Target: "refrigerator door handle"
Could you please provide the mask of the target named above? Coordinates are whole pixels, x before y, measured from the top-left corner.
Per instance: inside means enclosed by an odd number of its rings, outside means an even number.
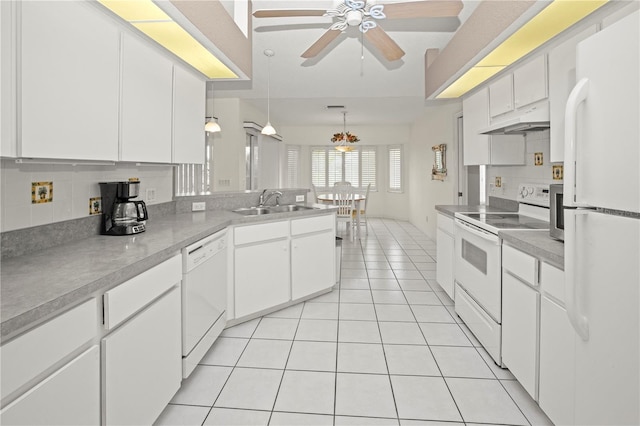
[[[577,117],[579,105],[586,100],[589,92],[589,80],[583,77],[573,88],[568,98],[565,110],[565,145],[564,168],[564,184],[563,189],[564,193],[563,200],[564,205],[568,207],[578,207],[582,206],[576,201],[576,192],[575,188],[576,182],[576,159]]]
[[[578,245],[576,228],[578,217],[583,217],[590,213],[588,210],[572,209],[564,209],[565,221],[565,302],[566,310],[569,320],[577,334],[585,341],[589,341],[589,326],[587,317],[579,311],[577,300],[578,285],[576,252]]]

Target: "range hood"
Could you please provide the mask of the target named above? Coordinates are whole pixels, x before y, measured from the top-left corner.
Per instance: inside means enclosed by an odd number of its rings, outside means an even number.
[[[549,104],[547,100],[524,109],[515,111],[493,120],[490,126],[480,131],[481,134],[493,135],[512,134],[523,134],[529,132],[547,130],[550,126]]]

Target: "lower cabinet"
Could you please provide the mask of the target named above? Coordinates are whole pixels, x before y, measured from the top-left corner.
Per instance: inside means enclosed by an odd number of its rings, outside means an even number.
[[[102,340],[103,368],[102,374],[103,386],[103,423],[111,425],[133,425],[152,424],[179,388],[182,379],[181,364],[181,309],[180,288],[176,286],[167,293]]]
[[[33,388],[3,409],[0,416],[0,422],[5,425],[100,425],[100,353],[98,345],[94,345],[45,379]]]
[[[235,282],[235,317],[243,317],[286,302],[290,300],[289,243],[287,238],[274,241],[262,242],[235,248],[235,255],[234,276]]]
[[[438,214],[437,219],[437,262],[436,279],[439,284],[451,299],[454,299],[454,267],[453,263],[455,251],[454,248],[454,223],[453,219],[442,214]]]
[[[333,230],[311,235],[292,238],[291,264],[292,274],[292,299],[298,299],[320,291],[332,286],[335,280],[335,238]]]

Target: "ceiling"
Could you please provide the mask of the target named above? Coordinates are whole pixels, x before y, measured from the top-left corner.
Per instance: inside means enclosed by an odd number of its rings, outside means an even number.
[[[366,40],[363,48],[360,32],[355,28],[350,28],[333,42],[316,58],[304,59],[299,56],[331,26],[332,18],[326,17],[253,18],[253,80],[241,82],[213,82],[214,98],[240,98],[267,112],[267,78],[268,60],[263,51],[270,48],[276,54],[271,58],[270,75],[271,121],[275,127],[288,126],[336,125],[342,123],[342,109],[326,109],[326,105],[344,105],[348,111],[347,120],[350,125],[369,125],[373,124],[396,125],[411,124],[421,112],[424,105],[424,54],[427,49],[444,47],[458,28],[469,16],[478,4],[479,0],[463,0],[464,6],[458,18],[403,19],[385,20],[378,23],[406,53],[402,60],[387,62]],[[336,7],[333,0],[253,0],[253,10],[286,8],[327,9]],[[379,3],[391,3],[399,0],[378,0]]]

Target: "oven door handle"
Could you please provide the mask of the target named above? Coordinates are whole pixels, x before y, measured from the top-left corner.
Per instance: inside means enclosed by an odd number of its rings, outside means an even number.
[[[496,245],[500,245],[500,240],[498,236],[483,230],[473,225],[456,218],[455,220],[456,224],[464,230],[473,234]]]

